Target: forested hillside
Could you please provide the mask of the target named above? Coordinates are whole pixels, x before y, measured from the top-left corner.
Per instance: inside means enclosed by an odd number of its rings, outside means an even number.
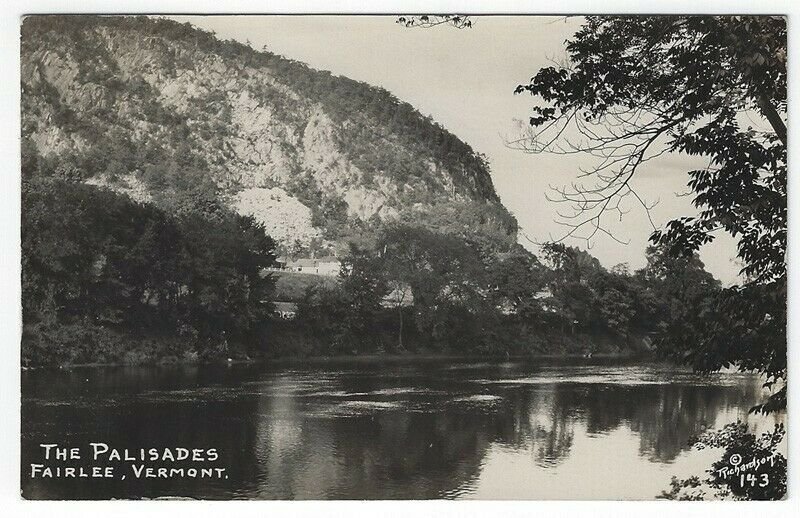
[[[43,170],[59,178],[109,187],[172,212],[213,211],[220,205],[257,218],[275,239],[281,251],[302,255],[328,248],[341,251],[348,239],[371,233],[379,222],[420,212],[466,206],[513,244],[517,225],[496,197],[485,158],[429,118],[382,89],[312,69],[301,63],[231,41],[220,41],[212,34],[178,22],[142,17],[31,16],[24,19],[22,39],[23,140],[25,153],[39,155]]]
[[[172,21],[137,17],[31,17],[24,20],[22,34],[22,215],[23,362],[30,365],[117,362],[177,361],[228,358],[419,352],[486,355],[615,352],[649,349],[647,337],[658,333],[691,342],[695,314],[720,287],[695,256],[671,260],[660,247],[648,251],[649,266],[632,273],[623,264],[608,271],[587,252],[560,244],[548,244],[539,258],[516,242],[516,222],[495,196],[486,160],[436,123],[379,88],[329,74]],[[274,275],[266,273],[278,255],[302,256],[335,253],[343,265],[339,276],[314,282],[283,276],[276,292]],[[274,302],[297,302],[296,320],[285,321],[272,312]]]

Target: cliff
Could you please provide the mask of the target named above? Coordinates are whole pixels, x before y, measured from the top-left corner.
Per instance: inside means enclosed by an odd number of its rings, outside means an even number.
[[[301,63],[235,42],[218,40],[213,34],[173,21],[143,17],[32,16],[24,19],[22,43],[22,123],[23,153],[36,153],[61,177],[105,187],[176,212],[200,209],[212,214],[222,206],[256,217],[288,253],[339,248],[349,239],[369,233],[376,224],[398,218],[415,218],[447,232],[468,227],[509,245],[516,241],[516,222],[497,199],[485,158],[445,129],[383,89],[313,69]]]

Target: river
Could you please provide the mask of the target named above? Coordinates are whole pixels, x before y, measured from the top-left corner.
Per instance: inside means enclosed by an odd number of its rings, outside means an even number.
[[[717,450],[694,451],[687,443],[694,434],[745,418],[758,430],[766,431],[775,419],[747,416],[747,410],[761,399],[760,382],[754,375],[729,372],[704,376],[663,364],[636,361],[575,359],[490,362],[460,360],[364,362],[123,367],[78,367],[70,369],[40,369],[22,372],[22,496],[34,499],[93,499],[177,496],[222,499],[652,499],[669,486],[671,476],[701,475],[720,456]],[[172,466],[171,460],[124,461],[115,466],[119,475],[109,478],[31,478],[31,464],[43,462],[43,443],[80,449],[81,459],[57,460],[54,465],[90,465],[88,444],[101,442],[139,456],[140,449],[215,449],[215,462],[198,464],[224,468],[224,477],[136,478],[128,465]]]

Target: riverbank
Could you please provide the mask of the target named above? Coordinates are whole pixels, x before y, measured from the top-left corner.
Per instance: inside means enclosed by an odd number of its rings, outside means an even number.
[[[321,356],[302,358],[286,358],[268,359],[262,358],[240,359],[222,359],[199,361],[148,362],[134,364],[117,362],[107,363],[81,363],[58,365],[23,366],[22,370],[27,371],[52,369],[67,370],[76,368],[127,367],[151,366],[160,367],[200,365],[273,365],[277,366],[308,365],[327,365],[346,364],[350,365],[399,364],[412,362],[416,364],[451,362],[480,362],[488,364],[500,364],[511,362],[535,360],[552,361],[593,360],[597,361],[614,360],[632,360],[654,358],[653,354],[629,352],[622,353],[605,353],[589,356],[572,354],[560,355],[544,354],[504,356],[496,356],[413,354],[377,354],[354,356],[341,355],[333,356]]]
[[[405,342],[407,347],[396,346],[396,338],[390,331],[370,337],[376,343],[352,339],[327,340],[294,323],[286,322],[272,322],[249,340],[231,340],[197,343],[188,338],[165,334],[134,334],[95,325],[54,326],[46,329],[32,326],[23,328],[22,345],[22,368],[85,366],[194,364],[198,363],[293,362],[375,361],[390,362],[412,359],[417,361],[459,359],[503,361],[511,359],[530,358],[626,357],[650,353],[652,349],[646,337],[623,337],[583,333],[563,334],[553,330],[525,330],[506,329],[503,333],[465,341],[443,342],[419,336]]]
[[[206,365],[253,365],[258,364],[284,366],[303,364],[310,365],[361,364],[366,365],[370,364],[435,363],[450,361],[457,362],[485,362],[491,364],[529,360],[546,360],[550,361],[565,360],[627,360],[653,358],[653,352],[631,351],[621,351],[592,354],[590,355],[569,353],[565,354],[492,355],[425,353],[406,352],[401,354],[395,353],[379,353],[356,355],[325,355],[302,357],[284,357],[272,358],[260,357],[199,359],[195,356],[181,359],[173,357],[135,362],[87,362],[56,364],[23,365],[21,370],[62,369],[98,367],[171,366]]]

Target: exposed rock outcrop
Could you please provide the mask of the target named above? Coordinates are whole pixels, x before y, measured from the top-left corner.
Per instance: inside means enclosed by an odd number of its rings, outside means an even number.
[[[141,201],[160,201],[172,195],[157,196],[193,188],[207,180],[217,187],[219,198],[240,212],[255,215],[280,243],[309,242],[324,235],[333,240],[341,239],[349,221],[391,220],[409,209],[453,202],[492,206],[510,240],[515,240],[516,224],[496,197],[485,160],[460,140],[384,90],[314,70],[302,64],[237,43],[220,41],[207,32],[168,20],[139,17],[30,17],[24,19],[22,52],[23,138],[34,144],[39,154],[78,172],[85,181],[124,192]]]

